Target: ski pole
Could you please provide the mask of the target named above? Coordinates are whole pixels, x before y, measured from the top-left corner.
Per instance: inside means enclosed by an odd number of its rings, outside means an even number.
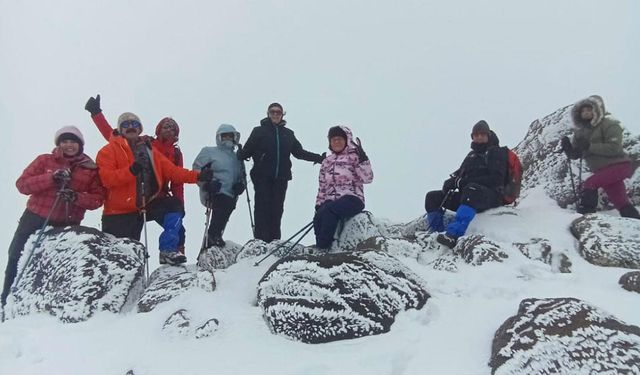
[[[252,232],[253,237],[255,238],[255,226],[253,218],[253,213],[252,213],[250,197],[249,196],[248,183],[246,171],[246,168],[244,160],[241,160],[241,171],[243,176],[245,187],[246,200],[247,200],[248,207]],[[242,150],[242,146],[238,145],[238,151]]]
[[[15,293],[18,284],[27,266],[31,260],[33,256],[43,237],[44,231],[49,222],[52,215],[61,199],[61,195],[60,192],[66,187],[67,181],[63,181],[50,210],[43,224],[35,241],[31,251],[23,267],[18,275],[14,281],[11,289],[12,293]]]
[[[283,254],[280,258],[284,258],[288,256],[293,250],[298,243],[313,229],[313,226],[310,226],[302,235],[299,239],[292,244]]]
[[[254,266],[257,266],[267,258],[272,255],[278,250],[283,247],[295,237],[302,232],[308,229],[313,227],[313,221],[312,221],[306,225],[301,229],[293,235],[291,237],[280,244],[273,250],[264,256],[264,257],[254,264]]]
[[[577,202],[578,200],[578,198],[575,184],[574,179],[573,171],[572,170],[571,159],[568,157],[567,156],[568,168],[570,177],[571,185],[574,196],[575,201]]]
[[[144,179],[140,177],[141,185],[142,203],[142,207],[141,211],[143,216],[144,243],[145,252],[144,255],[146,274],[145,286],[148,286],[149,276],[149,266],[148,261],[149,257],[148,246],[147,223],[146,199],[145,192],[145,186]]]

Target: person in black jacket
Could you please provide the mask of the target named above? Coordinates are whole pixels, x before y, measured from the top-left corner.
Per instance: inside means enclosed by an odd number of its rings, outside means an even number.
[[[441,233],[436,237],[438,242],[450,248],[455,247],[458,238],[462,236],[476,213],[500,206],[502,202],[502,190],[504,186],[508,162],[507,155],[504,149],[499,147],[499,142],[498,138],[485,121],[481,120],[473,126],[471,149],[459,168],[444,182],[442,190],[430,191],[425,197],[425,207],[430,230],[434,232],[441,232],[445,231],[443,220],[444,208],[456,211],[455,220],[448,225],[445,233]]]
[[[250,174],[255,189],[255,227],[254,238],[269,242],[281,238],[281,224],[288,181],[292,179],[290,154],[299,159],[321,164],[325,154],[321,155],[304,150],[302,146],[295,136],[293,131],[285,127],[286,122],[283,118],[284,114],[283,107],[278,103],[273,103],[268,106],[267,117],[261,120],[260,125],[253,129],[243,148],[238,149],[238,156],[239,160],[253,158],[253,165]]]

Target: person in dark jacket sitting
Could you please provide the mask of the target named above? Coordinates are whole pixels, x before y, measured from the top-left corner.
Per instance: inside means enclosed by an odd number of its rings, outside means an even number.
[[[477,213],[502,205],[502,194],[507,168],[507,154],[499,146],[498,138],[485,121],[481,120],[474,125],[471,136],[472,140],[471,149],[459,168],[444,182],[442,190],[431,191],[425,197],[425,207],[430,230],[434,232],[441,232],[445,231],[443,220],[444,209],[456,211],[455,220],[448,225],[445,233],[441,233],[436,237],[438,242],[450,248],[454,248],[459,237],[464,235],[470,223]]]
[[[260,126],[254,128],[242,149],[238,150],[238,156],[239,160],[253,158],[253,165],[250,174],[255,190],[255,229],[254,238],[269,242],[281,238],[281,224],[288,181],[292,179],[290,156],[316,163],[322,163],[324,156],[304,150],[293,131],[285,127],[287,122],[283,119],[284,113],[282,105],[278,103],[273,103],[268,106],[267,117],[261,120]]]

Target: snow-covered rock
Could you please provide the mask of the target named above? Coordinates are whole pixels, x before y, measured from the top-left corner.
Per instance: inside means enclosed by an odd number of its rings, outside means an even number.
[[[640,220],[595,214],[591,214],[580,217],[571,223],[571,232],[579,242],[579,251],[582,257],[594,265],[640,269]]]
[[[486,262],[501,262],[509,256],[502,250],[499,245],[488,239],[482,235],[470,235],[461,237],[453,250],[458,255],[467,263],[475,266],[479,266]]]
[[[144,247],[139,242],[126,239],[119,239],[92,228],[77,226],[71,227],[49,229],[44,235],[38,248],[31,255],[36,235],[32,236],[25,246],[25,250],[19,264],[19,271],[24,268],[24,272],[16,286],[16,291],[9,297],[5,312],[7,318],[39,312],[46,312],[57,317],[64,322],[78,322],[86,320],[98,311],[109,311],[115,313],[130,310],[140,296],[144,288]]]
[[[540,261],[550,265],[555,272],[570,273],[572,264],[566,252],[554,250],[549,240],[541,238],[533,238],[526,242],[519,242],[513,244],[522,254],[531,259]]]
[[[628,325],[605,312],[580,300],[573,298],[524,299],[522,300],[517,315],[506,320],[494,335],[491,358],[489,363],[493,374],[521,374],[526,375],[559,373],[566,374],[640,374],[640,327]]]
[[[640,293],[640,271],[634,271],[623,274],[619,280],[619,283],[624,289],[635,292]]]
[[[332,243],[331,250],[335,252],[338,251],[348,251],[355,250],[359,243],[372,237],[381,236],[390,237],[385,225],[373,216],[373,214],[368,211],[364,211],[345,221],[337,239]]]
[[[170,266],[166,265],[159,268],[154,271],[150,277],[150,282],[137,304],[138,312],[149,312],[162,303],[170,300],[192,288],[200,288],[211,293],[216,287],[216,283],[214,275],[211,269],[207,269],[197,268],[193,266]]]
[[[414,241],[400,238],[392,238],[380,236],[376,236],[361,242],[356,246],[356,250],[375,250],[384,251],[396,257],[403,257],[417,259],[418,255],[423,251],[421,246]]]
[[[189,313],[186,309],[179,309],[169,316],[164,323],[162,329],[165,333],[173,337],[177,337],[181,336],[184,337],[188,336],[191,332],[191,317]]]
[[[231,241],[224,241],[227,243],[222,247],[212,246],[206,249],[201,250],[198,256],[197,263],[198,266],[204,269],[210,270],[219,269],[225,269],[234,264],[235,264],[239,253],[243,250],[242,246]]]
[[[220,324],[218,319],[212,318],[207,321],[199,327],[197,327],[194,333],[196,339],[199,339],[209,337],[216,333],[219,328],[219,324]]]
[[[526,195],[527,191],[539,186],[563,208],[576,201],[572,187],[571,176],[572,171],[576,189],[579,189],[579,176],[583,180],[591,174],[583,162],[581,171],[579,161],[571,162],[571,173],[569,169],[569,162],[566,156],[561,152],[559,143],[562,136],[571,136],[573,129],[573,125],[570,114],[572,106],[566,106],[543,118],[535,121],[531,124],[525,138],[513,149],[522,161],[523,171],[523,182],[521,194]],[[623,145],[626,152],[637,162],[640,158],[640,136],[633,136],[625,129]],[[627,185],[635,205],[640,204],[640,169],[637,169],[633,177],[628,181]]]
[[[273,253],[272,255],[276,257],[282,257],[288,255],[293,255],[304,254],[306,251],[305,245],[297,244],[292,248],[293,244],[297,238],[290,242],[285,242],[282,240],[278,240],[268,243],[258,239],[249,240],[241,249],[237,256],[237,260],[248,258],[257,258],[259,257],[264,258],[268,254]]]
[[[261,279],[258,286],[258,304],[263,310],[264,317],[273,332],[306,343],[319,343],[377,334],[389,331],[398,312],[412,308],[421,309],[430,296],[426,291],[424,281],[393,257],[382,251],[366,251],[327,254],[321,256],[303,255],[283,259],[274,264]]]

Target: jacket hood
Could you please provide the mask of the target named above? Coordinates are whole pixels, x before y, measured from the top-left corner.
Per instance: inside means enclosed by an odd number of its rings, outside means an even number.
[[[604,103],[602,97],[596,95],[592,95],[587,98],[581,100],[575,103],[571,111],[571,115],[575,126],[582,126],[587,125],[581,118],[580,115],[581,108],[585,106],[591,106],[593,110],[594,116],[588,125],[595,128],[603,119],[608,113],[606,112]]]
[[[161,119],[157,125],[155,130],[155,134],[158,138],[160,136],[162,129],[165,123],[169,123],[175,126],[176,130],[175,138],[177,139],[179,136],[180,128],[178,124],[173,118],[169,117],[164,117],[166,118]]]
[[[260,121],[260,125],[265,126],[272,126],[276,124],[273,124],[270,118],[266,117]],[[283,119],[278,125],[279,126],[286,126],[287,122]]]
[[[347,137],[347,140],[345,149],[339,153],[347,152],[349,150],[355,149],[356,144],[353,140],[353,138],[352,131],[347,126],[341,125],[335,125],[344,131]],[[328,139],[329,145],[329,149],[332,153],[336,154],[335,153],[332,149],[331,151],[330,143],[330,139]]]
[[[216,145],[221,147],[222,143],[221,134],[228,133],[233,133],[234,135],[234,144],[238,144],[240,140],[240,132],[236,131],[235,127],[229,124],[221,124],[218,129],[216,133]]]

